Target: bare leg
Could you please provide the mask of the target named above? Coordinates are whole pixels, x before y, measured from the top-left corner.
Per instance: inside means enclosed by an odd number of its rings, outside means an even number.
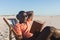
[[[50,38],[54,32],[55,30],[55,28],[54,27],[46,26],[36,39],[37,40],[50,40]]]
[[[60,40],[60,29],[56,29],[53,36],[54,37],[58,40]]]

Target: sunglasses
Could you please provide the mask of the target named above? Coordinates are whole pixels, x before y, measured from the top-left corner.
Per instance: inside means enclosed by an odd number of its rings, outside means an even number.
[[[26,15],[24,15],[24,17],[29,17]]]

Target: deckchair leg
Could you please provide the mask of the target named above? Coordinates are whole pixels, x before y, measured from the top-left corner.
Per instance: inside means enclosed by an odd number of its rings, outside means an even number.
[[[12,35],[11,37],[12,31],[9,27],[9,40],[12,40],[12,37],[11,39]]]
[[[11,38],[11,34],[12,32],[11,27],[7,21],[6,18],[3,18],[3,19],[9,27],[9,40],[13,40]]]

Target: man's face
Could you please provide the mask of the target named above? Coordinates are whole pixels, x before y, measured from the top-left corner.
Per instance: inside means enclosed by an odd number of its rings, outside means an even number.
[[[28,18],[27,13],[23,13],[22,17],[22,21],[25,22],[27,21],[27,16]]]

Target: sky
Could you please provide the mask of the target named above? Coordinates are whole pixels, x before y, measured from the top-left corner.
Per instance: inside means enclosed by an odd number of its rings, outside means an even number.
[[[47,16],[54,15],[52,16],[56,15],[60,15],[60,0],[0,0],[0,15],[14,15],[18,14],[18,12],[22,10],[25,11],[34,11],[35,16],[36,15],[40,15],[42,16],[45,15]]]

